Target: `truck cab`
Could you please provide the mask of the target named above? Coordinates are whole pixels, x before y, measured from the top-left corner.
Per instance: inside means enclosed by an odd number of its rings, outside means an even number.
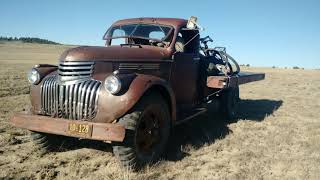
[[[96,46],[82,46],[70,49],[64,52],[58,61],[58,65],[39,64],[34,66],[28,74],[28,78],[31,84],[31,108],[29,112],[18,113],[10,120],[14,126],[30,130],[33,142],[44,149],[59,147],[59,143],[66,136],[83,139],[101,140],[112,144],[114,153],[123,165],[135,169],[158,159],[164,152],[170,133],[175,126],[187,121],[208,110],[208,103],[217,102],[220,107],[220,113],[225,114],[227,118],[233,118],[235,114],[236,103],[239,98],[239,85],[250,82],[264,79],[264,74],[241,73],[236,61],[222,48],[209,49],[207,43],[212,41],[210,37],[200,38],[200,30],[194,18],[188,20],[172,18],[135,18],[131,19],[120,20],[111,25],[103,37],[106,42],[104,47]]]

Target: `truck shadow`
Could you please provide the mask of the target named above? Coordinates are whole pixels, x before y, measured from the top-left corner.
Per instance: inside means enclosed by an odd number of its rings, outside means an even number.
[[[198,149],[204,146],[204,145],[214,143],[216,139],[221,139],[225,138],[228,134],[233,132],[228,128],[228,124],[237,122],[239,120],[248,120],[260,122],[264,120],[265,117],[271,115],[281,106],[283,102],[281,101],[261,99],[259,100],[250,100],[246,99],[240,101],[240,107],[238,111],[238,117],[235,121],[231,122],[227,122],[224,118],[220,116],[218,111],[211,111],[205,114],[199,116],[181,125],[174,128],[169,138],[168,147],[165,153],[164,159],[170,161],[176,161],[180,160],[189,155],[188,151],[191,149]],[[66,144],[57,151],[61,151],[59,152],[85,148],[99,150],[107,152],[112,152],[112,148],[110,144],[99,141],[87,140],[79,140],[73,139],[71,143],[64,143]]]
[[[70,138],[64,138],[64,140],[62,144],[59,148],[55,149],[53,149],[50,151],[57,152],[63,152],[80,149],[85,148],[91,149],[98,150],[106,152],[112,152],[112,147],[109,143],[105,143],[101,141],[92,140],[84,139],[78,140],[80,139]]]
[[[218,139],[222,139],[232,132],[228,127],[228,124],[237,122],[239,120],[248,120],[260,122],[264,120],[266,116],[272,115],[274,111],[275,111],[281,106],[283,102],[281,101],[263,99],[257,100],[250,100],[246,99],[240,101],[239,108],[237,113],[238,115],[237,119],[231,122],[227,122],[224,118],[220,116],[218,111],[211,111],[203,115],[197,117],[193,119],[186,123],[176,127],[172,133],[170,138],[165,159],[171,161],[175,161],[180,160],[189,155],[188,152],[189,149],[198,149],[207,144],[213,143]]]
[[[244,99],[239,102],[239,106],[237,114],[237,119],[251,120],[256,121],[262,121],[264,120],[266,116],[272,115],[274,111],[276,111],[283,103],[283,101],[282,100],[276,101],[278,100],[272,100],[262,99],[256,100]]]

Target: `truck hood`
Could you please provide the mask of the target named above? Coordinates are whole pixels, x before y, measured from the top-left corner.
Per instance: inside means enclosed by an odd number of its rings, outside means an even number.
[[[128,61],[143,61],[148,60],[148,61],[164,59],[171,59],[171,52],[168,50],[163,48],[151,46],[133,47],[109,46],[111,47],[89,46],[79,46],[81,47],[72,48],[64,52],[60,57],[60,61],[91,61],[89,60],[96,61],[119,61],[123,60]]]

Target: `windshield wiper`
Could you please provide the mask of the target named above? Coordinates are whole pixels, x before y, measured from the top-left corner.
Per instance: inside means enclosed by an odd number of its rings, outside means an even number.
[[[120,44],[121,47],[127,46],[132,47],[132,46],[136,46],[140,48],[141,48],[143,47],[139,44],[131,44],[127,43],[129,44]]]
[[[134,34],[138,27],[139,26],[141,25],[139,24],[137,24],[134,28],[132,32],[130,33],[129,37],[130,37]]]

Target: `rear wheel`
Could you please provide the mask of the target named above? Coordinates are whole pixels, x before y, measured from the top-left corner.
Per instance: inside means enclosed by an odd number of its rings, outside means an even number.
[[[161,156],[165,149],[166,144],[170,133],[170,116],[168,106],[167,104],[160,94],[154,93],[149,93],[143,97],[140,101],[132,110],[132,111],[121,118],[118,123],[123,125],[126,129],[126,135],[125,140],[123,143],[115,145],[113,147],[114,154],[119,158],[121,163],[124,167],[129,168],[135,170],[147,164],[151,163],[155,161]]]
[[[239,100],[240,100],[239,95],[239,87],[235,87],[237,88],[230,88],[221,93],[220,102],[220,110],[222,114],[223,118],[227,119],[229,121],[235,120],[236,118],[238,106]]]

